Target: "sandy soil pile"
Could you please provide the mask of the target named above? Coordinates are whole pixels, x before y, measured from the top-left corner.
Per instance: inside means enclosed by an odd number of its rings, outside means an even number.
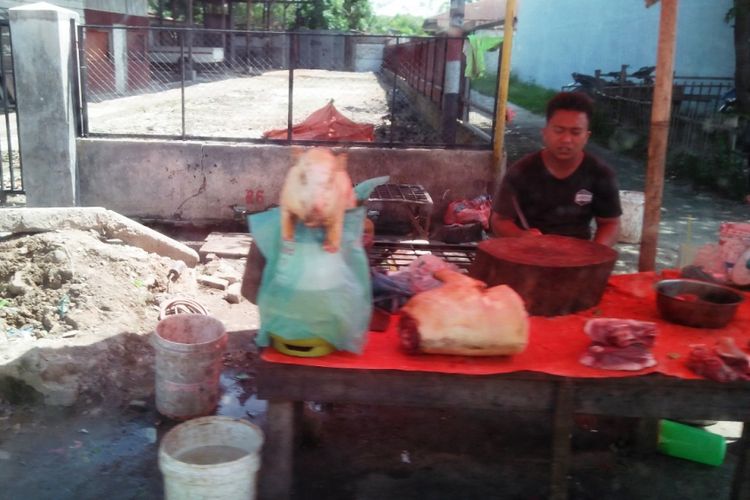
[[[71,405],[84,396],[88,399],[116,402],[149,397],[153,394],[154,352],[149,339],[159,320],[159,309],[168,299],[176,297],[193,299],[224,324],[228,331],[251,331],[258,326],[257,308],[248,302],[230,303],[225,299],[227,292],[202,286],[197,278],[201,275],[220,276],[239,282],[244,268],[244,260],[217,259],[192,269],[182,269],[178,279],[169,279],[175,261],[114,240],[108,240],[94,231],[65,230],[57,232],[12,235],[0,240],[0,400],[7,395],[7,380],[16,380],[28,385],[43,396],[49,404]],[[255,349],[250,340],[236,352],[228,352],[225,361],[226,366],[243,366],[248,364],[246,353]]]
[[[172,260],[118,242],[104,241],[95,232],[67,231],[15,236],[0,242],[0,327],[8,339],[20,337],[66,337],[95,331],[100,334],[149,331],[157,321],[159,295],[167,291],[169,284],[167,276]]]

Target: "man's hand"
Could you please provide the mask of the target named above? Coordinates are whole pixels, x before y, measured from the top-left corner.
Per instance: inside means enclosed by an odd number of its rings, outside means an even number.
[[[534,236],[542,235],[542,232],[536,228],[532,228],[525,230],[517,226],[512,219],[501,216],[494,212],[491,215],[491,230],[493,235],[497,237],[511,237]]]
[[[610,218],[600,218],[596,217],[596,232],[593,241],[611,247],[616,243],[619,235],[620,225],[620,217]]]

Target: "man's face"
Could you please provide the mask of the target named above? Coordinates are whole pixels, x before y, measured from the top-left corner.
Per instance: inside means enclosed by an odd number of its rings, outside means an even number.
[[[543,141],[549,153],[555,158],[561,161],[571,160],[577,157],[583,150],[590,136],[589,125],[587,115],[583,112],[571,110],[557,110],[550,118],[542,132]]]

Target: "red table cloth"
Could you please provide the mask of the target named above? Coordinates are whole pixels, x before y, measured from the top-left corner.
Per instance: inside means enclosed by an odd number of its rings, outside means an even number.
[[[652,272],[611,276],[602,299],[597,306],[575,314],[555,317],[531,317],[529,345],[524,352],[511,356],[477,357],[438,355],[408,355],[400,350],[396,328],[398,316],[392,317],[389,328],[384,332],[369,332],[364,351],[361,355],[339,351],[322,357],[308,358],[289,356],[270,348],[263,350],[262,359],[271,362],[332,368],[419,371],[477,375],[497,374],[522,371],[539,372],[559,376],[589,378],[636,376],[655,372],[686,379],[701,378],[686,368],[685,363],[692,344],[705,344],[712,346],[719,337],[730,335],[741,349],[747,351],[750,340],[750,299],[741,304],[734,320],[722,329],[701,329],[676,325],[661,319],[657,310],[654,284],[660,279],[674,276],[660,276]],[[619,371],[590,368],[579,363],[579,358],[591,343],[583,328],[586,320],[596,317],[624,318],[656,322],[658,331],[653,353],[658,365],[638,371]]]

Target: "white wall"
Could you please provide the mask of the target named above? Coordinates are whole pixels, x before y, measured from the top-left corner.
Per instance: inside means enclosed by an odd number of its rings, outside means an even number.
[[[606,72],[619,70],[621,64],[629,64],[631,72],[642,66],[656,65],[660,3],[647,9],[642,0],[524,0],[519,5],[517,29],[513,44],[512,73],[523,80],[532,81],[548,88],[558,89],[572,80],[570,74],[574,72],[593,74],[597,68]],[[680,0],[678,15],[678,31],[675,58],[675,73],[680,76],[734,77],[734,47],[732,26],[723,20],[733,0]]]

